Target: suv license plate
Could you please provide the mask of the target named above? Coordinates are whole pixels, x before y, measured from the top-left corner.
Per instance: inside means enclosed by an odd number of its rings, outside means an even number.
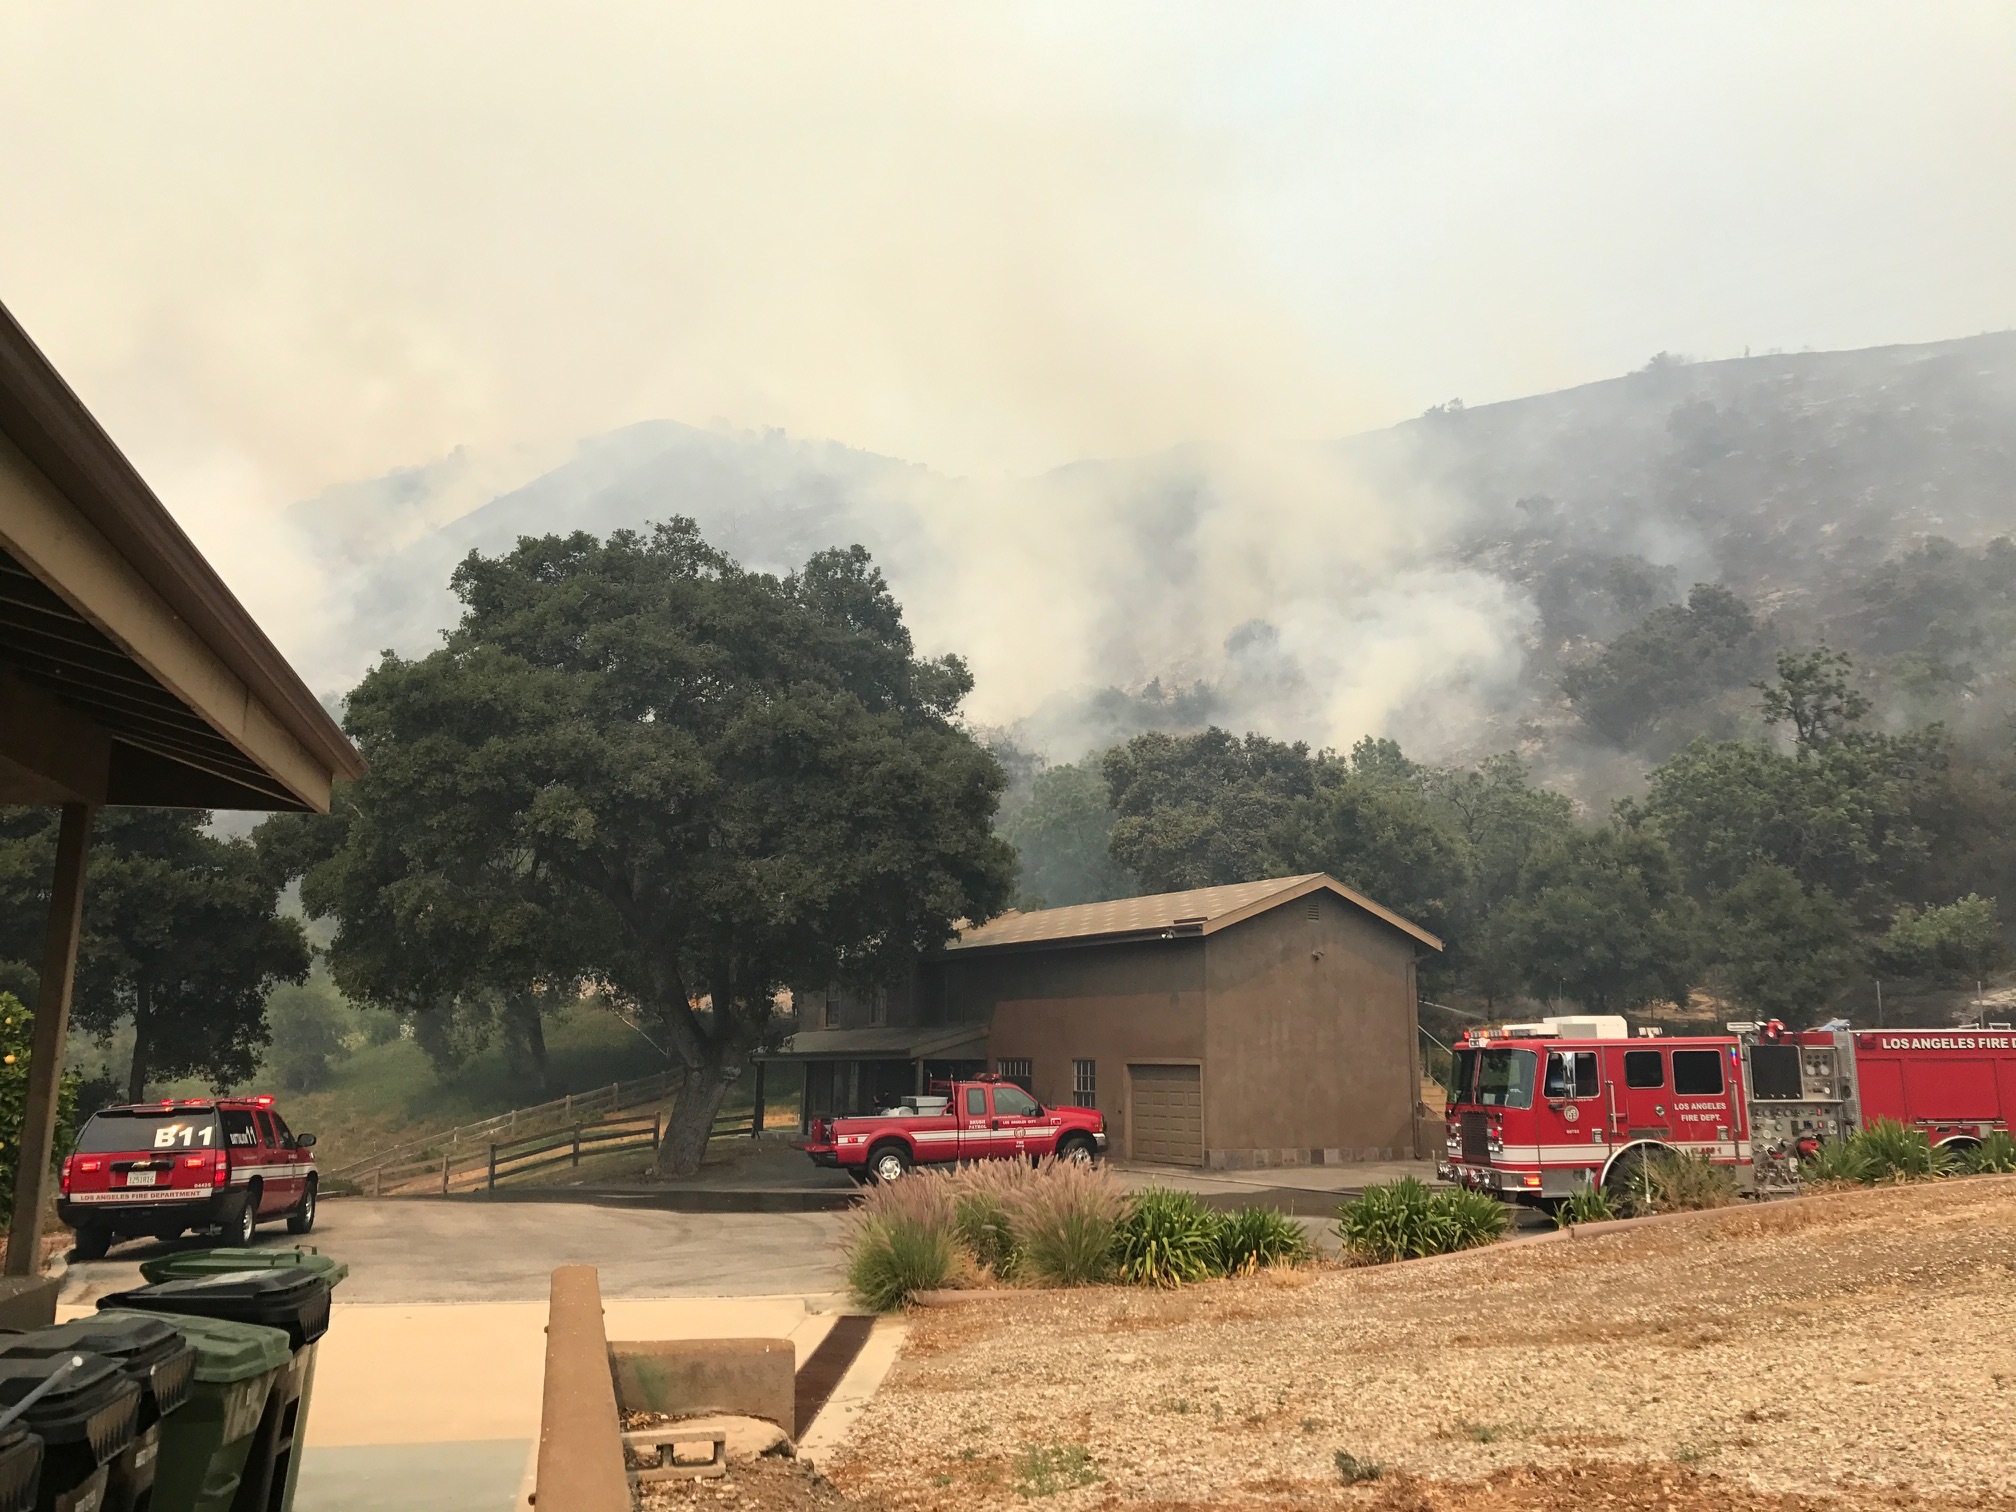
[[[134,1170],[128,1173],[126,1185],[130,1187],[152,1187],[156,1185],[157,1173],[151,1170],[143,1171]]]

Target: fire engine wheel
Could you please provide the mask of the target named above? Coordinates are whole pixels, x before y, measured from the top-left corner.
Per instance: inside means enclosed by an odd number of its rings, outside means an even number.
[[[287,1222],[288,1231],[293,1234],[302,1235],[311,1232],[315,1222],[317,1207],[317,1181],[312,1176],[305,1185],[303,1195],[295,1211],[288,1215]]]
[[[1603,1190],[1619,1217],[1633,1216],[1645,1206],[1649,1199],[1645,1150],[1633,1149],[1625,1152],[1612,1163],[1603,1181]]]
[[[105,1258],[113,1239],[112,1231],[103,1225],[89,1224],[79,1227],[75,1232],[71,1257],[80,1261],[92,1261]]]
[[[255,1182],[239,1198],[222,1225],[224,1242],[230,1247],[245,1247],[253,1242],[258,1222],[257,1209],[260,1192],[259,1185]]]
[[[1081,1165],[1091,1165],[1095,1158],[1095,1147],[1091,1141],[1083,1138],[1067,1138],[1058,1146],[1057,1153],[1058,1160]]]
[[[883,1183],[894,1182],[910,1172],[912,1163],[906,1151],[899,1146],[887,1145],[870,1153],[869,1167],[876,1181]]]

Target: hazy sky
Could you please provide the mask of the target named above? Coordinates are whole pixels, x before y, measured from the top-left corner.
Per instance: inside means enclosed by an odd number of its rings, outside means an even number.
[[[285,583],[261,572],[260,527],[290,501],[467,445],[490,454],[545,448],[649,416],[789,429],[971,474],[1009,475],[1182,442],[1332,435],[1390,423],[1454,395],[1474,403],[1610,376],[1664,348],[1699,355],[1934,339],[2016,324],[2016,6],[1972,5],[1096,5],[544,4],[10,3],[0,11],[0,292],[246,598],[288,643]]]

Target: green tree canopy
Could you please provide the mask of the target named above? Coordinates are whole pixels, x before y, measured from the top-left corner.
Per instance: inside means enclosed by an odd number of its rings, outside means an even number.
[[[199,1075],[221,1088],[253,1075],[267,1041],[266,996],[278,983],[305,981],[311,957],[299,923],[278,913],[278,884],[253,843],[219,838],[208,831],[209,813],[191,810],[107,808],[96,819],[88,867],[73,1022],[88,1031],[107,1036],[124,1019],[133,1022],[135,1038],[127,1089],[130,1100],[142,1099],[151,1081]],[[51,809],[0,810],[0,958],[37,960],[47,919],[58,819]]]
[[[1109,845],[1116,814],[1110,805],[1106,781],[1097,761],[1050,766],[1035,774],[1020,802],[1002,812],[999,833],[1015,848],[1018,858],[1018,908],[1058,907],[1130,896],[1141,890],[1138,882],[1111,855]]]
[[[685,1075],[660,1160],[671,1170],[695,1169],[729,1081],[771,1029],[774,996],[786,985],[889,982],[951,935],[954,920],[990,918],[1009,898],[1014,857],[989,826],[1004,783],[999,765],[956,721],[971,676],[956,658],[920,659],[880,575],[860,548],[822,552],[786,579],[746,571],[704,542],[690,520],[675,520],[645,535],[528,538],[499,558],[468,557],[452,580],[465,612],[442,649],[415,662],[388,655],[350,696],[346,726],[373,765],[340,809],[337,841],[304,881],[304,901],[339,924],[330,955],[337,980],[353,997],[404,1007],[475,990],[570,992],[590,983],[635,1006],[662,1030]]]
[[[1616,1012],[1655,1001],[1686,1001],[1697,967],[1698,913],[1669,852],[1655,834],[1614,823],[1562,836],[1541,849],[1523,870],[1519,894],[1502,906],[1492,924],[1500,949],[1536,997],[1546,997],[1557,991],[1595,1010]]]
[[[1846,907],[1824,887],[1806,888],[1791,870],[1768,861],[1758,861],[1732,887],[1713,899],[1710,911],[1710,946],[1726,987],[1737,1002],[1765,1016],[1791,1020],[1824,1007],[1849,980],[1858,963],[1855,921]]]
[[[1302,803],[1316,793],[1316,770],[1307,747],[1250,734],[1242,739],[1215,727],[1191,736],[1146,733],[1108,751],[1101,764],[1116,815],[1111,834],[1110,853],[1152,892],[1181,891],[1294,873],[1301,839]]]
[[[1592,659],[1572,668],[1563,676],[1563,689],[1583,721],[1614,744],[1636,746],[1654,729],[1699,708],[1703,701],[1724,690],[1741,686],[1757,668],[1763,652],[1762,634],[1748,606],[1728,588],[1715,584],[1696,584],[1686,605],[1664,604],[1614,640]]]

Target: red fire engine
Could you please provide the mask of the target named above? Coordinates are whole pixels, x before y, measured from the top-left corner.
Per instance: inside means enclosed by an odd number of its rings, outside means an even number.
[[[1630,1038],[1621,1017],[1561,1018],[1468,1033],[1454,1049],[1442,1179],[1524,1200],[1554,1202],[1586,1182],[1621,1192],[1646,1158],[1661,1150],[1703,1155],[1730,1169],[1742,1191],[1764,1193],[1797,1189],[1799,1159],[1881,1117],[1923,1130],[1934,1144],[1964,1150],[2016,1122],[2016,1031],[2007,1025],[1951,1030],[1830,1028],[1791,1032],[1779,1024],[1730,1024],[1728,1035],[1665,1038],[1652,1031]]]

